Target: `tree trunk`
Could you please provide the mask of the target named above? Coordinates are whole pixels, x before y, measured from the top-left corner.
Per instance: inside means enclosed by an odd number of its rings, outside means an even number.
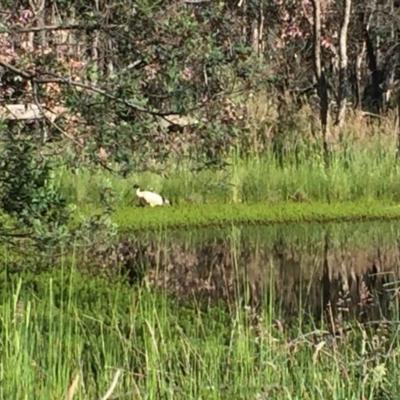
[[[113,59],[112,57],[114,45],[113,46],[113,42],[110,38],[108,42],[109,55],[107,65],[107,70],[108,76],[109,78],[113,78],[115,76],[114,69]]]
[[[46,0],[29,0],[30,7],[35,19],[35,22],[39,28],[43,28],[45,24],[45,16]],[[46,45],[46,33],[43,29],[36,34],[39,39],[39,43],[43,50]],[[32,47],[32,51],[34,48],[34,38],[35,34],[31,32],[29,35]]]
[[[397,149],[396,156],[397,162],[400,162],[400,86],[395,89],[395,93],[397,105],[396,122],[397,140]]]
[[[263,13],[263,2],[259,1],[258,5],[257,10],[253,10],[256,14],[256,16],[252,15],[252,13],[249,13],[249,17],[252,19],[251,24],[251,33],[252,31],[251,45],[255,53],[258,57],[262,57],[264,45],[263,40],[264,14]]]
[[[347,35],[349,22],[350,18],[351,4],[351,0],[345,0],[344,5],[343,16],[340,30],[339,53],[339,61],[340,65],[339,76],[338,109],[336,117],[335,125],[337,125],[339,132],[338,136],[341,143],[343,136],[343,127],[345,118],[346,106],[346,98],[348,85],[347,68],[348,64],[347,51]]]
[[[93,32],[93,36],[91,46],[91,58],[92,66],[93,70],[92,71],[91,80],[93,84],[96,84],[98,80],[99,68],[99,39],[100,33],[98,29]],[[99,12],[99,1],[95,0],[95,10],[98,15]]]
[[[356,57],[356,86],[357,84],[356,91],[357,91],[356,96],[356,104],[357,108],[361,113],[363,102],[362,85],[361,81],[362,77],[362,63],[364,59],[366,51],[366,46],[365,33],[363,36],[362,46]],[[370,27],[370,24],[372,19],[373,13],[370,13],[367,18],[366,13],[362,13],[358,19],[359,23],[363,26],[363,32],[368,31]]]
[[[321,11],[320,0],[312,0],[313,6],[313,24],[314,46],[314,71],[318,87],[318,93],[320,100],[320,116],[324,155],[325,165],[327,168],[329,165],[329,155],[328,132],[328,98],[326,78],[321,66]]]

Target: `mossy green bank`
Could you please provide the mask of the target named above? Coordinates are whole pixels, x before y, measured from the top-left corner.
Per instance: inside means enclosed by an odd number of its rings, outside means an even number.
[[[113,220],[118,224],[123,231],[144,230],[142,229],[152,230],[165,227],[181,229],[199,227],[250,224],[262,224],[319,222],[323,223],[334,222],[351,222],[379,220],[386,221],[400,218],[400,205],[392,202],[367,201],[369,202],[348,202],[326,203],[319,202],[309,203],[300,203],[286,202],[274,204],[219,204],[188,206],[146,208],[132,207],[120,207],[113,216]]]

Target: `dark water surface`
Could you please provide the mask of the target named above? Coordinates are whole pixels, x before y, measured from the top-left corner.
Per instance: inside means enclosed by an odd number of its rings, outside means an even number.
[[[163,231],[158,234],[143,234],[134,238],[128,238],[124,248],[125,260],[134,259],[126,263],[126,269],[134,278],[139,258],[147,268],[145,278],[151,285],[167,290],[183,301],[192,297],[210,303],[218,301],[239,301],[253,307],[274,306],[285,317],[297,316],[302,313],[315,317],[321,316],[329,310],[335,316],[345,313],[345,317],[354,317],[371,320],[389,317],[397,298],[400,266],[400,222],[380,223],[365,223],[288,225],[265,227],[252,226],[173,232]]]

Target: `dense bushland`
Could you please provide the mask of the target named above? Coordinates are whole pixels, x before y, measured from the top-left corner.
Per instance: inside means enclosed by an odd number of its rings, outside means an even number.
[[[2,105],[0,109],[3,165],[0,176],[1,204],[7,223],[6,241],[25,236],[34,239],[35,246],[45,255],[57,245],[69,245],[87,237],[100,237],[105,240],[116,234],[116,228],[109,218],[115,206],[124,204],[133,180],[166,192],[179,203],[223,202],[323,201],[374,199],[397,200],[396,134],[393,123],[396,106],[397,53],[392,50],[398,37],[395,26],[382,17],[382,13],[396,16],[397,8],[375,5],[364,10],[362,2],[354,1],[346,39],[347,63],[344,70],[338,36],[345,10],[340,4],[326,3],[320,8],[321,32],[314,31],[313,15],[318,2],[159,2],[150,1],[104,2],[21,1],[4,3],[5,11],[0,18],[0,64]],[[347,98],[347,120],[338,137],[332,123],[327,136],[318,119],[323,97],[313,64],[318,48],[327,89],[329,114],[333,122],[341,99]],[[86,218],[72,233],[69,223],[76,207],[84,204],[101,204],[106,212]],[[102,226],[105,230],[101,236],[86,233]],[[98,179],[98,168],[107,172]],[[329,143],[329,161],[325,157]]]
[[[9,104],[32,103],[52,112],[32,129],[45,141],[68,137],[76,145],[75,154],[85,150],[92,160],[104,163],[105,159],[118,162],[120,171],[125,174],[149,169],[160,170],[164,161],[171,157],[191,160],[193,168],[220,166],[223,158],[234,146],[244,153],[262,151],[271,146],[278,157],[282,153],[299,151],[299,147],[310,147],[315,153],[321,150],[314,144],[324,140],[319,126],[317,94],[313,68],[313,2],[180,2],[75,2],[70,3],[37,1],[33,4],[22,1],[12,4],[2,18],[2,90]],[[329,93],[329,111],[334,121],[339,93],[344,93],[351,110],[373,114],[378,119],[396,104],[395,90],[397,55],[391,48],[397,43],[397,31],[389,20],[381,17],[382,12],[396,16],[397,9],[374,6],[364,9],[362,2],[354,1],[347,37],[348,62],[344,89],[339,87],[340,61],[338,37],[344,10],[339,4],[327,3],[322,6],[321,58]],[[340,138],[366,136],[375,129],[363,123],[346,125]]]
[[[187,249],[151,248],[144,232],[136,233],[133,242],[120,242],[119,227],[154,228],[162,236],[164,223],[176,224],[245,221],[344,217],[391,217],[399,215],[400,175],[396,157],[397,133],[395,124],[399,54],[396,21],[399,6],[394,2],[366,2],[274,1],[172,1],[3,0],[0,16],[0,245],[3,257],[0,269],[0,295],[1,398],[112,398],[273,398],[394,398],[398,392],[398,283],[384,280],[376,297],[369,285],[376,277],[355,282],[350,291],[343,277],[337,303],[324,308],[325,317],[304,315],[302,294],[294,299],[301,310],[290,323],[282,320],[282,300],[272,283],[262,305],[255,310],[248,299],[252,289],[223,283],[235,296],[217,307],[199,299],[183,303],[142,279],[147,267],[154,267],[153,281],[158,279],[161,255],[181,253],[185,280],[189,270]],[[134,182],[164,193],[177,205],[168,209],[132,211]],[[249,266],[237,264],[238,247],[203,251],[214,263],[230,256],[234,273]],[[346,5],[352,6],[345,46],[348,62],[343,64],[342,28]],[[210,287],[209,265],[200,265],[200,282],[194,273],[186,288],[204,281]],[[329,268],[329,243],[336,238],[328,235],[316,244]],[[385,316],[387,324],[361,324],[351,319],[350,314],[366,321],[366,315]],[[350,237],[363,241],[365,230],[344,230],[347,245]],[[347,112],[344,125],[336,124],[343,100]],[[351,314],[346,311],[351,293],[358,295]],[[275,244],[280,252],[290,237],[285,233]],[[301,249],[308,245],[299,234],[294,240]],[[329,117],[328,129],[323,128],[323,105]],[[398,230],[391,228],[385,233],[395,242]],[[214,270],[226,279],[226,272],[219,265]],[[384,241],[376,231],[372,241]],[[333,318],[332,309],[339,310],[340,318]]]

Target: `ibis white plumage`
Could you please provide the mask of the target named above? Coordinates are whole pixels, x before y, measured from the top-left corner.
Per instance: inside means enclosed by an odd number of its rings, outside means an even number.
[[[152,207],[157,206],[165,205],[170,203],[169,201],[158,194],[150,191],[142,191],[138,185],[134,185],[133,188],[136,189],[136,194],[139,199],[143,199],[146,203]]]

